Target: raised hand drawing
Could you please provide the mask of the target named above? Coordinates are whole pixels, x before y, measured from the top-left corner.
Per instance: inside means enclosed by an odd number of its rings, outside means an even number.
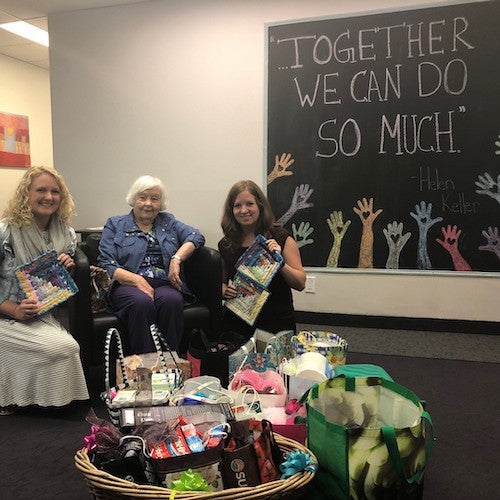
[[[351,220],[347,220],[343,223],[343,216],[342,211],[335,211],[327,218],[327,222],[334,239],[327,261],[327,267],[338,267],[338,263],[340,254],[342,240],[345,235],[347,230],[351,223]]]
[[[424,270],[430,270],[432,267],[428,253],[427,246],[427,235],[430,228],[435,224],[442,221],[442,217],[437,217],[433,220],[431,216],[432,208],[432,202],[427,205],[425,201],[421,201],[419,205],[415,205],[415,212],[410,212],[411,217],[415,219],[417,223],[419,231],[419,235],[417,251],[417,264],[419,269]]]
[[[292,225],[293,236],[299,248],[313,243],[315,241],[311,238],[307,239],[312,233],[314,231],[314,227],[310,226],[310,222],[301,222],[299,225],[298,230],[294,222]]]
[[[444,247],[449,253],[452,258],[455,271],[470,271],[471,267],[461,254],[458,248],[458,241],[462,231],[455,226],[448,225],[445,229],[444,225],[441,229],[443,236],[443,241],[436,237],[436,241]]]
[[[383,211],[383,209],[379,209],[375,212],[373,212],[373,198],[368,199],[364,198],[362,200],[358,200],[357,203],[358,207],[353,207],[353,211],[359,216],[363,226],[358,263],[358,268],[373,268],[373,222]]]
[[[475,181],[476,186],[480,188],[476,190],[476,193],[485,195],[489,196],[495,200],[500,204],[500,174],[498,175],[496,183],[487,171],[484,175],[478,175],[478,181]]]
[[[307,201],[314,191],[308,184],[302,184],[296,187],[293,198],[290,206],[286,213],[281,216],[276,222],[280,225],[285,225],[295,214],[299,210],[305,209],[314,206],[314,204]]]
[[[486,239],[487,243],[486,245],[479,246],[479,250],[493,252],[497,257],[500,261],[500,242],[499,231],[498,227],[488,227],[488,231],[483,230],[482,233]]]
[[[408,232],[403,235],[403,223],[395,221],[389,224],[382,230],[386,238],[389,250],[388,258],[386,264],[386,269],[399,269],[399,259],[401,251],[411,236],[411,232]]]
[[[295,161],[292,157],[291,153],[282,153],[281,156],[277,155],[275,157],[275,164],[273,170],[269,173],[267,177],[267,181],[268,185],[276,179],[280,177],[293,175],[293,172],[287,170]]]

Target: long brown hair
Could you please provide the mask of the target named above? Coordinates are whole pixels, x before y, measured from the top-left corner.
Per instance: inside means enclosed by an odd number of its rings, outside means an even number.
[[[236,220],[233,213],[233,209],[236,198],[242,192],[247,191],[254,196],[259,209],[259,217],[256,229],[256,234],[262,234],[269,237],[269,230],[275,223],[274,215],[270,204],[267,198],[259,186],[254,182],[250,180],[242,180],[232,186],[228,194],[224,204],[221,225],[224,234],[234,246],[240,245],[243,237],[243,233],[240,225]]]
[[[62,176],[55,169],[42,166],[33,166],[28,169],[23,176],[13,196],[9,201],[2,215],[8,219],[9,223],[16,227],[20,227],[31,223],[33,219],[32,211],[29,202],[29,190],[34,179],[42,174],[47,174],[52,176],[57,183],[60,190],[61,201],[57,212],[60,218],[65,224],[69,224],[71,218],[75,212],[75,207],[73,199],[68,189]]]

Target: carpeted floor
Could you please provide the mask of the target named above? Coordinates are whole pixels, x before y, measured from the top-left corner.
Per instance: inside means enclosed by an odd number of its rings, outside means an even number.
[[[371,328],[357,328],[341,326],[298,324],[296,329],[300,330],[319,331],[323,330],[335,333],[345,339],[348,344],[348,352],[394,355],[401,356],[414,356],[428,358],[448,359],[500,363],[500,335],[492,335],[404,330],[386,330]]]
[[[369,363],[384,367],[393,378],[427,401],[427,409],[432,417],[437,437],[425,476],[424,500],[463,500],[499,498],[497,477],[500,466],[498,416],[500,412],[500,399],[498,395],[498,382],[500,375],[500,363],[468,361],[401,355],[356,352],[356,340],[347,332],[343,332],[352,346],[348,356],[349,363]],[[90,426],[84,419],[91,405],[102,418],[107,414],[99,399],[97,387],[102,384],[102,370],[92,370],[90,380],[92,395],[91,404],[78,404],[56,414],[49,411],[25,410],[11,416],[0,418],[0,500],[54,500],[59,499],[88,500],[90,496],[84,479],[74,466],[74,452],[82,446],[82,438],[89,432]]]

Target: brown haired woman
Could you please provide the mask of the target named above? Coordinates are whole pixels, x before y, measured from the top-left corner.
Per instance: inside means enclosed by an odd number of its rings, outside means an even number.
[[[228,281],[233,278],[236,271],[235,265],[238,259],[259,233],[265,237],[270,251],[281,253],[285,264],[273,279],[269,288],[270,295],[253,326],[249,325],[226,308],[224,314],[223,331],[237,333],[248,339],[257,327],[273,333],[283,330],[295,330],[293,301],[291,289],[302,291],[305,286],[306,274],[303,268],[298,245],[286,229],[275,224],[274,216],[269,201],[256,183],[250,180],[244,180],[235,184],[230,190],[225,202],[221,224],[224,235],[218,245],[223,261],[223,272],[222,295],[225,300],[236,297],[238,290]]]

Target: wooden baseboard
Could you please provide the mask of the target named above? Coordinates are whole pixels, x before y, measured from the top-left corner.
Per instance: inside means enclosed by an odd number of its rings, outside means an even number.
[[[296,323],[339,326],[366,328],[389,329],[413,330],[460,333],[489,334],[500,335],[500,322],[481,321],[452,320],[416,318],[370,316],[309,312],[307,311],[295,311]]]

